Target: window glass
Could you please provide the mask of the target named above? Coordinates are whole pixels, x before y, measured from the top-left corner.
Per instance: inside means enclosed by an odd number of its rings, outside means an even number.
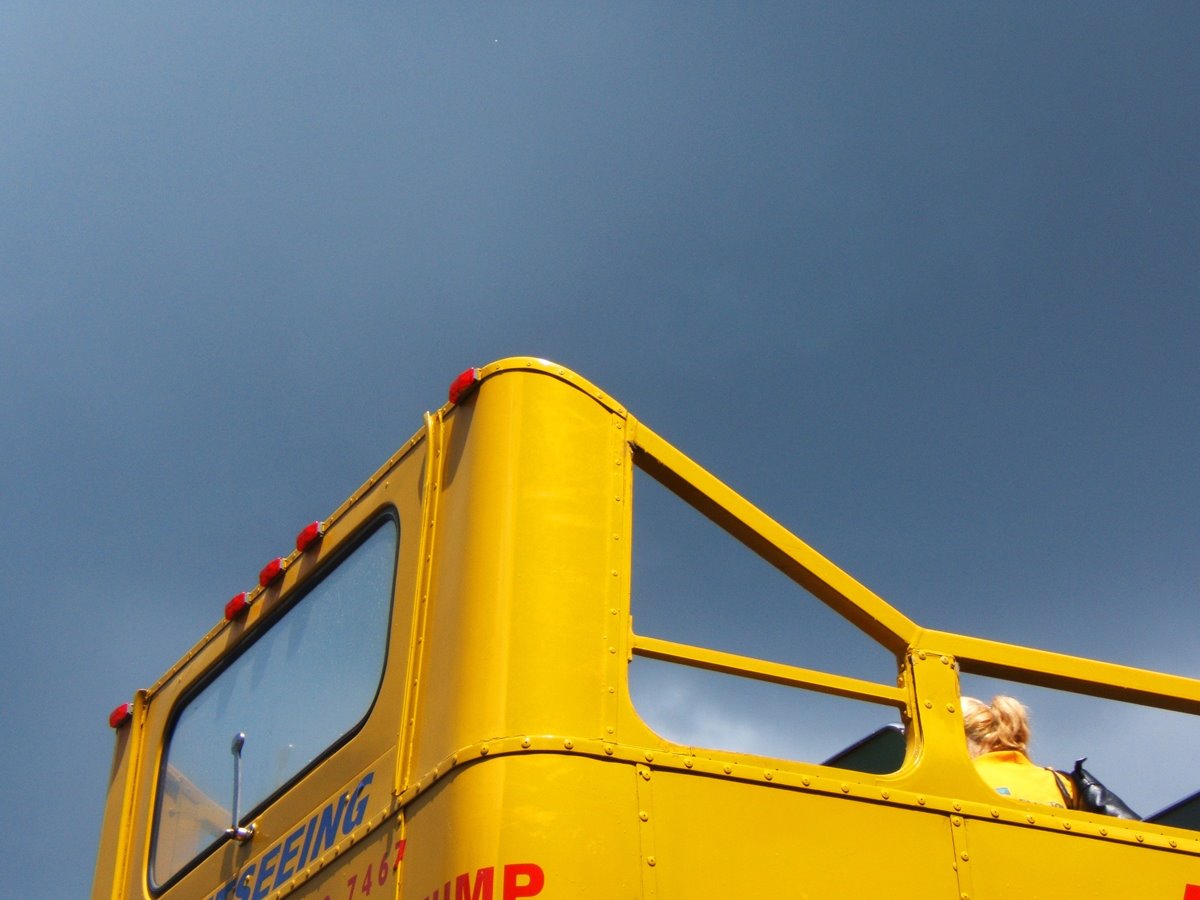
[[[231,823],[234,779],[233,740],[243,733],[240,809],[244,823],[258,807],[357,726],[369,711],[381,681],[385,657],[399,527],[389,518],[185,704],[176,717],[167,748],[161,777],[152,870],[153,881],[162,885],[220,839]]]

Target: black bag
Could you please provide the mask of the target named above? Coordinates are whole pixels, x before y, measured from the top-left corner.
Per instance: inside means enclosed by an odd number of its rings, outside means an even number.
[[[1087,758],[1081,758],[1076,761],[1070,776],[1075,788],[1075,798],[1074,808],[1124,819],[1141,821],[1141,817],[1082,766]]]

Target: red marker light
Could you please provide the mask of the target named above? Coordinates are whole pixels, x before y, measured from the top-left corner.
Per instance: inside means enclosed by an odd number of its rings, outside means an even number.
[[[320,521],[314,521],[308,525],[297,535],[295,544],[297,551],[303,552],[322,537],[324,533],[324,524]]]
[[[263,588],[267,587],[281,576],[284,570],[284,562],[282,558],[276,558],[267,564],[259,573],[259,583]]]
[[[114,709],[110,714],[108,719],[110,727],[115,729],[120,727],[132,718],[132,703],[126,702]]]
[[[242,592],[230,599],[225,606],[225,619],[231,621],[244,612],[248,605],[247,592]]]
[[[457,404],[478,385],[479,377],[478,369],[470,368],[461,373],[451,384],[448,397],[450,403]]]

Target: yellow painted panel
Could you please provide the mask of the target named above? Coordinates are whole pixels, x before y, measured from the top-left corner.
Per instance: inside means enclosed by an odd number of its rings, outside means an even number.
[[[658,900],[689,900],[693,898],[784,897],[799,900],[843,900],[860,897],[923,900],[959,898],[948,818],[940,815],[774,787],[655,770],[647,783],[652,805],[654,873]]]
[[[291,893],[279,894],[298,900],[384,900],[400,896],[412,896],[404,891],[403,884],[406,872],[404,858],[406,852],[403,842],[403,830],[400,817],[393,817],[366,837],[339,855]]]
[[[617,524],[622,515],[622,419],[559,378],[504,372],[485,381],[471,400],[447,417],[441,500],[437,510],[434,566],[419,688],[416,758],[410,777],[418,778],[461,747],[481,740],[522,733],[600,737],[610,669],[616,661],[615,645],[625,620],[609,611],[628,564]]]
[[[634,766],[567,754],[530,753],[490,758],[460,767],[408,807],[405,897],[415,900],[436,896],[443,900],[447,883],[456,898],[456,884],[468,877],[472,886],[490,877],[494,885],[493,900],[512,900],[531,895],[544,900],[607,900],[642,897]],[[535,888],[527,879],[541,874],[542,886],[537,893],[521,893]],[[506,871],[512,891],[504,891]]]
[[[1129,828],[1131,843],[1095,839],[1084,834],[1060,832],[980,821],[967,821],[966,828],[974,900],[1039,900],[1092,900],[1104,898],[1183,900],[1187,883],[1200,885],[1200,858],[1193,855],[1143,846],[1136,842],[1136,833],[1150,841],[1155,830],[1151,825]],[[1125,830],[1112,820],[1109,834]]]

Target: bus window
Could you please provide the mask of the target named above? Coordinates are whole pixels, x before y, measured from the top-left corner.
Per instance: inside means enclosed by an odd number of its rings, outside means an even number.
[[[867,772],[854,758],[842,764],[841,750],[897,720],[899,711],[888,707],[660,661],[635,658],[630,667],[630,683],[633,702],[643,721],[660,736],[682,746],[710,748],[767,757],[814,762]],[[896,772],[904,758],[903,734],[899,735],[899,754],[880,757],[890,763],[877,774]]]
[[[890,686],[897,682],[897,657],[640,469],[635,475],[632,606],[635,634]],[[660,736],[674,743],[818,763],[902,717],[896,706],[837,696],[728,670],[720,672],[676,662],[635,658],[630,669],[630,693],[641,718]],[[897,770],[904,752],[887,771]]]
[[[243,822],[250,820],[257,808],[359,726],[374,702],[384,668],[399,526],[390,518],[383,521],[312,588],[256,636],[241,653],[185,701],[175,717],[161,770],[151,871],[152,882],[162,886],[221,840],[232,819],[233,771],[232,740],[243,732],[241,809]]]

